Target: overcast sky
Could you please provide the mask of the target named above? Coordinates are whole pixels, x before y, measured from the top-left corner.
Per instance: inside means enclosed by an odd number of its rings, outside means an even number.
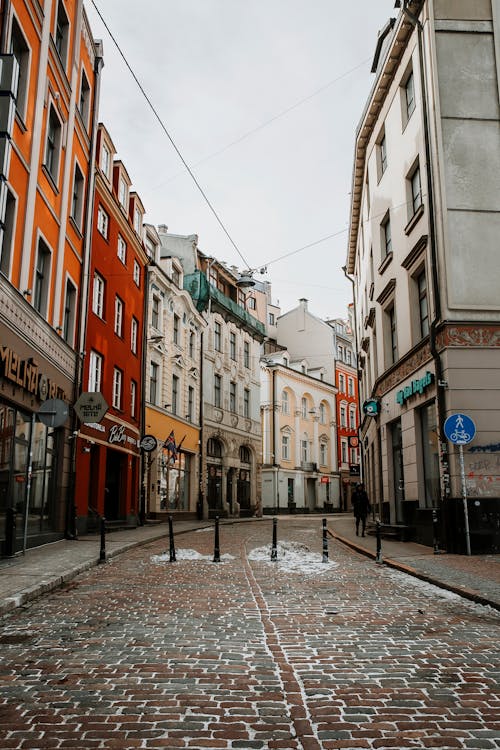
[[[104,55],[100,115],[146,209],[146,222],[167,225],[170,232],[183,235],[198,234],[200,250],[232,265],[257,269],[256,278],[271,280],[274,301],[286,312],[303,296],[309,300],[309,310],[322,318],[345,317],[352,291],[341,270],[345,260],[355,131],[373,81],[370,71],[378,31],[395,12],[393,0],[143,0],[94,0],[98,8],[169,133],[198,180],[239,251],[234,248],[183,165],[130,74],[90,0],[84,0],[95,39],[103,39]],[[291,253],[330,235],[336,235],[301,252]],[[267,265],[267,276],[259,273]]]

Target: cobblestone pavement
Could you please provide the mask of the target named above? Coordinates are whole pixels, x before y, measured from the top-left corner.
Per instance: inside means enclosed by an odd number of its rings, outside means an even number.
[[[500,613],[375,563],[335,542],[329,544],[329,563],[321,563],[321,520],[303,518],[279,522],[278,539],[292,544],[306,562],[293,569],[281,552],[277,563],[249,557],[250,551],[270,543],[270,525],[238,525],[220,528],[221,563],[213,563],[214,537],[211,531],[185,534],[177,542],[177,563],[168,563],[164,540],[139,548],[83,573],[65,587],[6,615],[0,622],[0,748],[132,748],[251,749],[318,750],[322,748],[500,748],[499,634]],[[207,557],[196,560],[191,550]]]

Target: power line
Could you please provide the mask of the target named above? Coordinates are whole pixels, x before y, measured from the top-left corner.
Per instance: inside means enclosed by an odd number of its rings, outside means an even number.
[[[199,182],[174,141],[149,97],[136,75],[103,17],[94,0],[90,0],[105,28],[117,50],[158,122],[184,166],[225,234],[247,268],[249,264],[237,246]]]

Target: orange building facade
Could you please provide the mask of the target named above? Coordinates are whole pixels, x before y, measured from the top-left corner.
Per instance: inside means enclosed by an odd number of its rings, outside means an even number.
[[[12,554],[21,549],[74,534],[73,493],[73,465],[74,451],[72,406],[79,383],[79,345],[85,262],[89,252],[87,225],[92,187],[92,165],[102,56],[99,43],[94,43],[81,0],[12,0],[1,4],[0,190],[0,554]]]
[[[142,410],[143,332],[144,328],[145,272],[148,260],[142,239],[144,209],[138,195],[132,191],[131,181],[123,163],[116,159],[116,150],[107,129],[101,123],[97,130],[96,171],[86,332],[83,344],[83,375],[81,389],[83,393],[101,393],[109,409],[100,421],[80,424],[76,444],[76,512],[79,532],[94,527],[97,519],[104,516],[108,524],[135,525],[139,518],[140,472],[140,444]]]

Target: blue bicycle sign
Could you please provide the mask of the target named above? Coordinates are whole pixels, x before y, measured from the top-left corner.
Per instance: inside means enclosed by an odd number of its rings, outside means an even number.
[[[447,438],[449,440],[456,445],[465,445],[472,441],[476,432],[475,424],[471,418],[466,415],[458,413],[449,416],[444,423],[444,431]]]

